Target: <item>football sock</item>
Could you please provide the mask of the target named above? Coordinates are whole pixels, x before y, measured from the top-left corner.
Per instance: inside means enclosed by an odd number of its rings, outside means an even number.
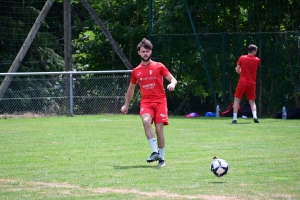
[[[154,138],[152,138],[148,140],[149,143],[152,149],[152,152],[158,152],[157,146],[156,143],[156,139]]]
[[[253,118],[257,118],[257,116],[256,111],[252,111],[253,117]]]
[[[237,113],[233,113],[233,120],[237,120]]]
[[[160,155],[162,160],[164,160],[165,149],[163,148],[158,148]]]

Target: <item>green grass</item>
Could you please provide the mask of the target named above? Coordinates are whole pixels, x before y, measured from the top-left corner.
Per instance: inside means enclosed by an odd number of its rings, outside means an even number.
[[[36,118],[20,118],[0,119],[0,199],[125,199],[300,199],[300,120],[260,119],[260,123],[256,124],[250,119],[239,119],[239,124],[231,124],[231,118],[198,118],[170,117],[170,125],[165,127],[166,149],[166,160],[167,166],[162,168],[157,167],[157,163],[146,163],[151,151],[145,136],[140,118],[135,115],[99,115],[93,116],[58,117]],[[210,165],[214,156],[224,159],[228,162],[230,166],[228,174],[221,178],[215,177],[210,171]]]

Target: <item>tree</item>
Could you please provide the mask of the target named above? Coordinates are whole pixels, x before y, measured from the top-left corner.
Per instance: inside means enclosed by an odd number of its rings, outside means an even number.
[[[136,1],[136,3],[129,1],[122,1],[95,1],[91,2],[91,6],[96,12],[98,16],[101,20],[112,36],[119,45],[124,53],[132,64],[134,65],[139,62],[136,53],[134,46],[141,38],[136,37],[140,31],[144,32],[144,38],[147,32],[142,20],[139,19],[141,15],[140,11],[143,10],[141,1]],[[124,69],[124,65],[118,57],[110,44],[105,37],[105,36],[91,17],[88,15],[79,14],[80,18],[76,18],[76,24],[80,27],[86,27],[78,32],[78,37],[74,39],[74,61],[77,69],[82,69],[96,70],[115,69]],[[82,8],[79,6],[76,12],[81,12]],[[144,11],[147,16],[147,11]]]

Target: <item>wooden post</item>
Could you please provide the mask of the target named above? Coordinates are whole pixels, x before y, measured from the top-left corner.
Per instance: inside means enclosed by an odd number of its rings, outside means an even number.
[[[8,73],[12,73],[17,71],[26,54],[34,39],[41,25],[44,20],[54,1],[55,0],[47,0],[43,8],[35,22],[28,35],[17,55],[8,72]],[[10,84],[12,80],[13,76],[6,76],[3,81],[0,87],[0,100],[1,100]]]
[[[72,63],[72,40],[71,21],[71,0],[64,0],[64,61],[65,71],[71,71],[73,70]],[[72,77],[71,75],[66,74],[65,76],[64,74],[66,96],[68,97],[66,103],[66,107],[69,108],[69,116],[73,116],[73,97],[73,93],[71,85]]]
[[[71,0],[64,0],[64,59],[65,71],[72,71],[72,47],[71,43],[72,41],[71,22]]]

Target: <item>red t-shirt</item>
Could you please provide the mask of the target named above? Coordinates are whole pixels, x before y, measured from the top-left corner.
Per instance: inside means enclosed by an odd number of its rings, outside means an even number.
[[[260,63],[260,59],[258,57],[251,55],[241,55],[239,59],[237,64],[240,66],[240,76],[239,81],[251,83],[256,84],[256,73]]]
[[[148,102],[161,102],[165,103],[166,101],[166,97],[163,82],[163,78],[171,74],[170,73],[169,71],[163,64],[159,62],[151,61],[148,65],[144,65],[140,64],[140,65],[133,69],[130,82],[133,84],[135,84],[139,83],[140,88],[142,96],[141,103]]]

